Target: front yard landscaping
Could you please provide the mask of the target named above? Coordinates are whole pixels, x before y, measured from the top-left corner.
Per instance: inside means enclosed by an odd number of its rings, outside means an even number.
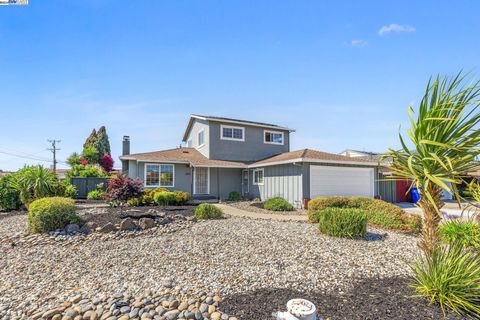
[[[286,301],[294,297],[305,297],[316,303],[321,317],[335,319],[393,318],[398,319],[421,318],[442,318],[441,310],[435,305],[429,306],[427,301],[412,297],[414,293],[407,285],[411,274],[408,264],[418,253],[415,236],[369,227],[365,238],[358,240],[331,237],[319,234],[317,225],[313,224],[232,218],[196,222],[180,220],[144,231],[100,233],[94,232],[89,235],[52,235],[44,234],[21,236],[26,226],[26,214],[8,213],[0,216],[0,234],[11,239],[0,243],[0,317],[8,318],[28,314],[31,319],[46,314],[52,318],[57,314],[79,314],[90,316],[94,310],[100,316],[117,314],[116,319],[127,319],[146,312],[151,314],[150,319],[170,311],[170,315],[190,315],[189,310],[202,310],[213,319],[225,314],[232,319],[264,320],[270,318],[271,312],[284,309]],[[120,215],[120,208],[82,204],[77,211],[80,217]],[[123,208],[123,213],[134,209],[139,214],[164,210],[159,207]],[[447,319],[461,319],[457,316],[447,313]],[[195,207],[191,206],[185,214],[191,216]],[[28,236],[36,240],[27,241]]]

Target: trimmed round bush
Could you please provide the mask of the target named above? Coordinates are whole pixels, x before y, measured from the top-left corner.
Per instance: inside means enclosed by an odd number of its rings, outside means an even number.
[[[466,247],[480,248],[480,225],[477,223],[472,221],[452,220],[444,223],[440,225],[440,231],[442,239],[445,243],[456,245],[460,245]]]
[[[312,223],[318,223],[320,211],[326,208],[332,207],[335,208],[355,208],[364,210],[368,219],[368,223],[389,229],[408,231],[417,233],[421,231],[422,224],[421,219],[419,216],[407,214],[404,210],[390,203],[378,199],[374,199],[363,197],[321,197],[310,200],[308,204],[308,220]]]
[[[269,199],[265,201],[263,206],[265,210],[278,211],[293,211],[294,207],[286,200],[280,197],[275,197]]]
[[[159,192],[156,192],[154,195],[154,200],[157,205],[165,206],[167,205],[171,205],[176,203],[176,197],[175,193],[168,191],[163,191]]]
[[[228,197],[228,201],[238,201],[242,200],[242,198],[239,192],[235,191],[231,191],[233,192],[230,192]]]
[[[319,220],[319,229],[321,233],[331,236],[340,237],[355,238],[364,237],[366,234],[367,220],[367,216],[364,210],[352,208],[326,208],[320,211]]]
[[[195,210],[195,217],[198,219],[214,219],[219,218],[223,216],[223,211],[219,208],[214,205],[206,203],[201,203]]]
[[[75,212],[75,203],[73,199],[61,197],[50,197],[38,199],[32,202],[29,207],[28,218],[28,230],[32,233],[42,233],[64,228],[67,225],[71,223],[80,223],[80,218]]]

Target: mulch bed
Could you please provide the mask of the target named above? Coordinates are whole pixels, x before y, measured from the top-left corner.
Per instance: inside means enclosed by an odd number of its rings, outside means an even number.
[[[365,320],[382,319],[456,319],[475,319],[471,317],[463,317],[448,311],[445,318],[440,307],[436,305],[430,305],[426,299],[414,297],[415,293],[409,286],[409,280],[405,278],[388,278],[386,279],[371,279],[358,282],[350,292],[334,295],[318,293],[304,293],[296,290],[280,289],[264,289],[252,292],[226,297],[222,303],[222,308],[224,312],[235,314],[239,319],[259,320],[272,319],[271,310],[285,311],[287,301],[293,298],[302,298],[312,301],[317,307],[319,319],[360,319]]]

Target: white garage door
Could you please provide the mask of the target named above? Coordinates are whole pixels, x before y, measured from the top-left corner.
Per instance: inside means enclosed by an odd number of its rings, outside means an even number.
[[[312,198],[323,196],[357,196],[374,197],[374,168],[343,167],[326,166],[310,165],[310,198]]]

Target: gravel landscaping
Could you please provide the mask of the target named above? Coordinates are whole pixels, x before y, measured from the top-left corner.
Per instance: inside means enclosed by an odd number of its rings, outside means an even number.
[[[0,319],[25,319],[45,317],[55,319],[136,319],[142,309],[142,318],[163,319],[192,318],[202,305],[203,318],[261,320],[270,319],[271,312],[285,309],[286,300],[297,297],[305,297],[317,303],[320,315],[326,319],[436,319],[442,317],[440,309],[412,296],[407,284],[410,269],[407,264],[417,255],[416,237],[372,228],[365,240],[350,240],[327,237],[319,234],[316,226],[304,223],[229,218],[198,222],[181,220],[142,231],[129,232],[125,231],[103,234],[65,236],[39,235],[36,240],[16,245],[0,242]],[[0,232],[11,235],[25,226],[25,215],[1,215],[0,220]],[[454,315],[448,315],[447,319],[461,319]]]
[[[263,208],[263,202],[257,201],[239,201],[237,202],[226,202],[225,204],[244,210],[252,212],[254,212],[266,214],[273,214],[296,215],[307,215],[307,210],[303,209],[296,209],[293,211],[275,211],[267,210]]]

